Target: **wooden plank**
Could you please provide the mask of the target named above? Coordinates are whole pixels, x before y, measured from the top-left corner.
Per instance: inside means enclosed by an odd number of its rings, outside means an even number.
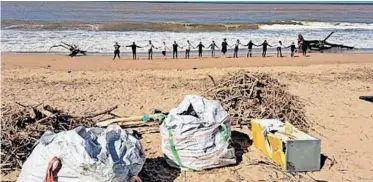
[[[97,126],[102,127],[107,126],[111,124],[122,122],[126,122],[137,121],[144,122],[142,121],[143,117],[144,116],[130,116],[132,117],[117,118],[111,119],[104,121],[96,123]],[[154,114],[152,115],[148,115],[149,118],[154,118],[160,115],[158,114]]]

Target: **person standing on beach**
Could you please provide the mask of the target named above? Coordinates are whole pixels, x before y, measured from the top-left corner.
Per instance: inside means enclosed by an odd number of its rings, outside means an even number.
[[[152,44],[151,40],[149,40],[149,44],[145,47],[148,47],[148,60],[153,59],[153,48],[154,48],[158,49]]]
[[[302,49],[302,44],[304,39],[301,33],[299,33],[298,36],[298,48],[299,50]]]
[[[252,49],[253,45],[258,46],[256,45],[251,41],[253,40],[250,40],[248,44],[244,46],[248,46],[248,49],[247,58],[250,57],[252,57]]]
[[[198,48],[198,57],[201,58],[202,58],[203,48],[205,47],[202,43],[201,41],[197,46]]]
[[[172,50],[167,47],[165,42],[163,42],[162,51],[163,59],[167,58],[166,57],[166,53],[167,49],[170,50]]]
[[[277,53],[277,57],[280,57],[278,56],[283,57],[282,54],[282,50],[281,50],[283,46],[281,40],[280,42],[279,40],[278,45],[276,49]]]
[[[303,56],[307,57],[306,53],[307,54],[308,45],[306,41],[305,43],[304,39],[301,44],[303,46],[301,47],[302,49]]]
[[[238,58],[238,55],[239,45],[243,45],[244,47],[244,45],[240,43],[239,39],[237,39],[236,43],[232,46],[234,46],[234,52],[233,56],[234,58]]]
[[[174,41],[173,48],[173,58],[174,60],[176,56],[176,60],[178,57],[178,49],[179,45],[175,42],[177,41]]]
[[[214,57],[215,57],[215,48],[219,48],[215,43],[213,40],[212,43],[207,47],[210,48],[211,46],[211,56]]]
[[[266,57],[267,47],[267,46],[272,47],[272,46],[267,43],[267,40],[263,40],[265,41],[260,45],[257,46],[263,46],[263,47],[262,51],[263,49],[262,56],[262,57]]]
[[[291,57],[294,57],[294,52],[295,54],[296,47],[294,42],[292,42],[292,44],[286,48],[290,48],[291,50]]]
[[[132,49],[133,56],[133,60],[136,60],[137,59],[136,54],[136,49],[139,48],[143,48],[135,44],[135,43],[134,41],[132,45],[125,46],[127,47],[131,47]]]
[[[187,40],[186,50],[185,55],[185,59],[189,59],[190,52],[191,48],[194,48],[191,44],[189,40]]]
[[[113,61],[116,57],[117,55],[119,59],[121,59],[120,56],[120,50],[119,50],[121,46],[117,43],[119,42],[115,42],[114,47],[114,56]]]
[[[225,55],[227,51],[228,43],[226,42],[226,38],[224,38],[224,39],[221,45],[222,45],[221,51],[225,58]]]

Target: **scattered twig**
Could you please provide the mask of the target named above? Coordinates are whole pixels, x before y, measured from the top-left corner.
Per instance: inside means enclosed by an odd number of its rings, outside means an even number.
[[[96,117],[104,114],[108,114],[114,110],[118,108],[118,106],[114,106],[114,107],[107,109],[101,112],[89,115],[88,116],[78,117],[77,118],[83,119],[87,119]]]
[[[116,118],[118,118],[122,117],[114,113],[111,112],[109,113],[108,114]]]
[[[28,107],[24,105],[17,102],[15,102],[16,104],[21,106],[25,108],[26,107]]]
[[[55,133],[75,128],[81,126],[91,127],[96,123],[92,118],[103,115],[108,114],[118,107],[116,106],[102,112],[81,117],[75,117],[70,115],[65,112],[47,105],[46,106],[36,105],[37,106],[26,105],[19,103],[15,103],[23,108],[16,110],[12,108],[2,113],[1,122],[2,129],[1,136],[1,173],[6,175],[12,171],[21,168],[23,163],[31,153],[38,142],[38,140],[44,133],[44,132],[49,130]]]
[[[211,80],[212,81],[214,86],[216,86],[216,83],[214,79],[211,75],[208,75],[208,76]]]
[[[337,162],[334,156],[333,157],[332,161],[331,159],[327,158],[330,160],[331,160],[331,165],[330,163],[329,169],[331,169],[336,163],[337,165]]]

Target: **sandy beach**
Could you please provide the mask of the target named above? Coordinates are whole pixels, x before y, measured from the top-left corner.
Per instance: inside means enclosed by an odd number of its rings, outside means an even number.
[[[306,106],[306,116],[311,125],[310,134],[322,140],[322,154],[327,157],[320,172],[302,173],[300,181],[373,181],[373,132],[373,104],[358,99],[359,95],[373,95],[373,54],[315,54],[305,57],[288,57],[278,58],[273,55],[266,58],[258,57],[248,58],[217,58],[165,60],[131,60],[127,57],[121,60],[111,60],[111,56],[91,56],[70,58],[62,55],[24,54],[3,54],[1,58],[2,73],[1,75],[2,107],[19,107],[15,102],[26,104],[35,104],[39,103],[48,104],[66,111],[74,115],[83,115],[84,113],[98,111],[118,105],[115,113],[121,116],[137,115],[150,112],[156,108],[162,110],[167,111],[176,106],[183,96],[189,94],[202,94],[210,81],[207,75],[211,75],[217,80],[232,72],[242,69],[253,72],[265,72],[269,73],[283,83],[288,85],[288,90],[293,94],[301,97]],[[142,142],[147,156],[147,163],[155,164],[156,168],[151,171],[147,170],[148,176],[153,175],[152,181],[217,181],[221,182],[238,181],[281,181],[291,178],[270,165],[255,165],[255,161],[266,157],[249,142],[239,165],[200,172],[191,172],[181,173],[167,166],[163,159],[163,155],[161,151],[161,137],[156,127],[150,128],[139,128],[143,136]],[[15,180],[18,173],[14,172],[5,178]],[[248,128],[235,129],[242,133],[248,134]],[[140,172],[140,177],[145,175]]]
[[[112,60],[112,56],[90,56],[72,57],[60,55],[36,54],[2,54],[2,66],[8,68],[14,69],[15,68],[44,68],[54,70],[115,70],[132,69],[141,70],[178,69],[182,70],[189,69],[218,68],[243,67],[283,66],[304,66],[322,64],[362,63],[371,62],[373,54],[323,54],[319,53],[311,54],[307,57],[302,56],[296,57],[291,57],[287,54],[284,54],[284,57],[279,58],[274,54],[270,54],[265,58],[263,58],[258,54],[253,57],[249,58],[242,56],[238,58],[232,58],[230,54],[225,58],[221,57],[213,58],[206,56],[199,60],[196,56],[191,55],[191,59],[185,60],[182,55],[177,60],[170,57],[168,57],[164,60],[158,57],[152,60],[148,60],[146,56],[140,57],[139,60],[133,60],[128,54],[120,59]]]

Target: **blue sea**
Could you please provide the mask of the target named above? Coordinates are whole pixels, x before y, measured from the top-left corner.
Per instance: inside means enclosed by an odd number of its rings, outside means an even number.
[[[220,42],[223,38],[227,38],[228,43],[232,44],[238,39],[245,44],[250,40],[258,44],[266,40],[271,44],[275,44],[280,40],[286,45],[296,42],[298,33],[302,34],[305,39],[324,39],[331,31],[335,32],[327,41],[352,46],[363,52],[373,50],[373,5],[368,4],[261,4],[237,3],[233,4],[225,3],[218,4],[212,3],[157,3],[135,2],[1,2],[1,52],[30,53],[43,53],[50,52],[49,48],[61,41],[77,45],[81,48],[96,54],[107,54],[113,52],[113,44],[116,40],[122,45],[130,44],[135,41],[139,45],[146,45],[148,40],[152,40],[155,46],[160,46],[163,41],[170,45],[176,40],[181,46],[189,40],[195,45],[202,41],[206,46],[213,40]],[[50,50],[55,53],[63,53],[67,50],[58,48]],[[147,49],[139,49],[145,52]]]

